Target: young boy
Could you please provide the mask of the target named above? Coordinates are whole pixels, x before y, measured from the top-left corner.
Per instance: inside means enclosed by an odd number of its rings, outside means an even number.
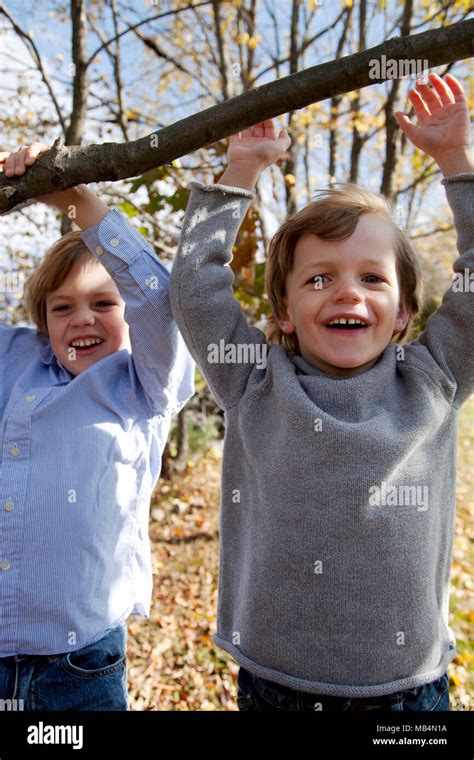
[[[253,188],[261,171],[282,156],[291,142],[284,129],[276,138],[271,119],[230,138],[227,169],[216,185],[194,182],[169,289],[172,309],[181,332],[227,418],[222,477],[220,591],[216,642],[240,663],[238,704],[244,710],[449,710],[447,665],[455,655],[455,638],[448,625],[449,583],[455,504],[456,425],[458,409],[473,390],[474,364],[473,296],[468,289],[451,288],[420,338],[402,346],[391,341],[403,335],[418,304],[417,266],[408,241],[392,221],[390,208],[381,196],[351,185],[326,195],[289,219],[273,239],[267,266],[267,293],[273,310],[269,342],[258,328],[250,327],[232,291],[231,251],[241,222],[254,196]],[[453,264],[455,272],[465,274],[474,263],[474,165],[470,151],[468,111],[461,86],[454,77],[429,74],[432,86],[420,84],[409,94],[420,124],[417,128],[401,113],[396,119],[411,141],[438,161],[457,230],[460,257]]]
[[[131,614],[150,615],[152,575],[148,528],[150,497],[160,471],[161,457],[172,418],[193,394],[194,365],[171,316],[168,291],[169,274],[142,237],[117,210],[110,210],[85,186],[39,198],[72,215],[83,232],[69,232],[54,245],[27,282],[27,303],[37,329],[0,325],[2,444],[0,490],[0,699],[26,710],[127,710],[126,619]],[[3,156],[6,176],[20,175],[47,147],[38,144]]]

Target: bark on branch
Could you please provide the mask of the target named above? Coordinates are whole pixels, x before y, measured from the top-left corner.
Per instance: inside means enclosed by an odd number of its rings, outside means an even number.
[[[23,176],[15,179],[0,176],[0,215],[37,195],[69,188],[78,184],[105,181],[115,181],[136,176],[262,121],[325,99],[369,86],[385,80],[369,77],[372,70],[370,62],[384,55],[386,59],[405,60],[427,60],[429,68],[474,56],[474,19],[419,34],[394,38],[368,50],[316,66],[251,90],[228,101],[188,117],[136,141],[125,143],[104,143],[86,146],[64,146],[59,139]]]

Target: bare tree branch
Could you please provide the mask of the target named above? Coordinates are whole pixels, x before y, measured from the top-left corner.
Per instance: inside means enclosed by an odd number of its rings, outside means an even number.
[[[86,31],[85,0],[71,0],[72,40],[73,82],[73,100],[71,116],[65,139],[66,145],[77,145],[81,144],[85,124],[87,104],[88,78],[86,51]]]
[[[175,58],[169,54],[158,44],[157,40],[146,36],[139,32],[135,31],[134,33],[137,38],[141,40],[146,47],[154,52],[156,56],[172,64],[175,69],[180,71],[191,78],[196,79],[201,87],[203,92],[213,98],[214,98],[214,94],[209,90],[201,79],[197,74],[193,73]]]
[[[87,62],[89,66],[97,55],[106,47],[111,43],[114,42],[126,34],[138,28],[155,20],[174,15],[191,9],[200,7],[211,4],[212,0],[207,0],[203,2],[192,5],[184,6],[180,8],[157,14],[146,19],[140,21],[135,24],[128,27],[104,42],[93,52]]]
[[[24,31],[14,19],[2,4],[0,4],[0,13],[4,15],[9,21],[13,29],[20,38],[24,40],[36,65],[42,79],[50,96],[52,102],[56,112],[64,134],[66,134],[66,124],[58,101],[56,97],[49,77],[44,67],[40,54],[36,45],[30,34]]]
[[[411,240],[412,240],[424,237],[429,237],[435,234],[442,232],[446,232],[450,231],[454,229],[454,225],[448,225],[446,226],[441,226],[434,229],[428,232],[421,232],[417,234],[409,236]]]
[[[400,80],[395,78],[392,82],[387,100],[384,107],[386,131],[385,154],[381,185],[381,192],[388,197],[393,198],[394,190],[393,184],[396,162],[397,146],[397,142],[400,132],[394,113],[393,107],[397,99],[400,86]],[[401,26],[402,35],[407,36],[410,34],[411,23],[413,14],[413,0],[406,0],[403,7],[403,12]]]
[[[235,95],[234,88],[234,82],[232,76],[231,61],[229,51],[222,28],[222,22],[220,4],[217,0],[213,0],[213,4],[214,26],[216,38],[219,64],[218,68],[220,74],[223,97],[225,101],[230,99]]]
[[[369,50],[316,66],[246,92],[228,101],[186,118],[157,132],[130,143],[104,143],[97,145],[64,147],[58,139],[52,148],[40,157],[24,176],[13,178],[0,177],[0,214],[37,195],[68,188],[79,184],[132,177],[164,164],[259,122],[328,98],[333,95],[346,93],[384,81],[383,77],[372,78],[371,61],[385,55],[387,59],[402,60],[424,58],[430,67],[472,57],[474,53],[474,19],[411,36],[391,39]]]

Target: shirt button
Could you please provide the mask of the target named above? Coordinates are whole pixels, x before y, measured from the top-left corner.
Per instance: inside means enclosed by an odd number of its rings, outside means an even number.
[[[9,500],[4,503],[4,509],[7,511],[11,511],[14,509],[14,505],[13,501]]]
[[[96,254],[100,256],[101,255],[104,253],[104,250],[102,246],[100,245],[98,245],[95,250]]]
[[[10,562],[7,560],[6,560],[1,563],[0,564],[0,569],[4,570],[8,570],[10,567]]]
[[[30,403],[35,400],[36,396],[34,394],[30,394],[25,397],[25,400]]]
[[[110,245],[113,247],[117,247],[119,244],[119,239],[114,237],[110,241]]]
[[[15,457],[19,455],[20,451],[20,450],[15,444],[10,450],[10,454]]]

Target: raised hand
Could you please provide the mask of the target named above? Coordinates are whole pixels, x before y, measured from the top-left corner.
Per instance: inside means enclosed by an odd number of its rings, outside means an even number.
[[[55,207],[71,218],[81,229],[85,229],[100,222],[110,210],[86,185],[79,185],[66,190],[35,196],[34,200]],[[26,171],[27,167],[31,166],[41,154],[48,150],[48,146],[41,143],[33,143],[32,145],[20,148],[13,152],[0,151],[0,167],[3,166],[5,177],[12,177],[21,176]]]
[[[0,165],[1,163],[6,177],[21,176],[25,171],[27,166],[31,166],[36,160],[38,156],[48,150],[48,146],[41,143],[33,143],[31,146],[24,147],[12,152],[0,152]]]
[[[285,128],[281,129],[277,137],[274,124],[272,118],[262,122],[231,136],[227,154],[229,165],[241,162],[249,163],[264,168],[283,158],[288,157],[287,150],[292,142]]]
[[[468,155],[470,150],[469,117],[468,109],[462,85],[454,76],[448,74],[443,78],[431,72],[428,76],[433,88],[421,82],[416,82],[416,88],[409,89],[409,98],[414,107],[418,122],[418,126],[412,123],[406,114],[398,111],[394,114],[401,129],[416,147],[433,157],[440,166],[450,157]]]
[[[0,165],[3,165],[3,170],[6,177],[15,177],[23,175],[28,167],[34,164],[36,160],[40,155],[48,150],[48,146],[42,143],[36,142],[28,146],[23,147],[11,152],[0,152]],[[49,194],[36,196],[34,200],[40,201],[63,210],[66,203],[67,197],[64,191],[61,191]]]

